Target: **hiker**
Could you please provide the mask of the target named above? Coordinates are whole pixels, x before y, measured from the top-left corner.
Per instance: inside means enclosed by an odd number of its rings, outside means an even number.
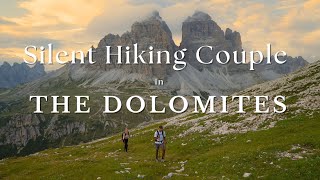
[[[128,152],[128,140],[130,135],[129,134],[128,128],[125,128],[124,132],[122,134],[122,140],[124,144],[124,148],[125,152]]]
[[[156,150],[156,161],[159,161],[158,156],[159,152],[159,148],[163,149],[162,150],[162,156],[161,161],[164,161],[165,156],[165,152],[166,136],[164,129],[163,131],[163,126],[159,126],[159,129],[154,133],[154,137]]]

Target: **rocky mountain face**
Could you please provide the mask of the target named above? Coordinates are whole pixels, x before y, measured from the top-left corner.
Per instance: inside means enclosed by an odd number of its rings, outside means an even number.
[[[29,67],[26,63],[20,63],[22,64],[15,63],[11,66],[9,63],[5,62],[0,66],[0,88],[11,88],[17,86],[17,85],[26,83],[40,78],[46,74],[45,70],[44,69],[44,65],[39,64],[41,63],[36,63],[33,67]]]
[[[195,12],[192,16],[187,18],[183,23],[182,28],[182,41],[179,48],[188,48],[186,58],[189,67],[183,72],[176,72],[168,82],[169,87],[176,89],[179,93],[186,94],[197,94],[201,95],[206,94],[211,94],[220,95],[233,93],[251,85],[251,82],[255,84],[263,81],[256,73],[249,72],[245,70],[246,66],[238,65],[235,68],[237,72],[235,74],[232,68],[233,64],[230,64],[223,66],[215,62],[209,65],[203,65],[196,61],[196,50],[202,46],[207,45],[213,47],[213,50],[204,49],[200,54],[203,59],[208,60],[215,56],[218,51],[224,50],[228,52],[232,55],[233,50],[241,52],[242,49],[241,34],[228,28],[225,33],[216,22],[214,22],[208,14],[201,12]],[[249,81],[247,83],[243,81]],[[241,80],[238,79],[240,76]]]
[[[180,47],[188,49],[188,62],[194,67],[201,71],[204,66],[196,61],[195,51],[200,47],[206,45],[211,46],[215,49],[206,51],[202,51],[201,58],[209,60],[213,58],[218,51],[224,50],[229,52],[233,52],[235,50],[242,50],[242,46],[240,34],[238,32],[234,32],[228,28],[225,33],[218,25],[216,22],[214,22],[208,14],[201,12],[195,12],[193,16],[189,17],[183,22],[182,29],[182,41]],[[215,64],[216,66],[219,64]]]
[[[47,148],[49,144],[59,144],[61,143],[60,139],[69,135],[82,135],[89,132],[86,129],[86,123],[82,121],[66,121],[62,118],[57,115],[50,118],[44,115],[26,114],[17,114],[8,118],[1,118],[0,129],[0,150],[1,148],[0,158],[10,155],[18,154],[25,155],[31,153],[35,151],[40,150]]]
[[[278,74],[288,74],[297,70],[304,66],[308,65],[308,62],[304,60],[301,56],[295,57],[287,56],[283,56],[285,57],[279,57],[280,60],[285,58],[287,60],[285,64],[283,65],[278,65],[275,63],[270,64],[272,65],[267,65],[263,64],[260,66],[258,66],[258,69],[263,71],[264,70],[272,70]],[[274,57],[272,57],[271,60],[272,63],[274,61]]]
[[[127,32],[120,36],[111,34],[106,35],[98,44],[97,48],[95,48],[96,53],[94,53],[93,59],[97,60],[99,67],[107,71],[115,69],[119,69],[129,74],[142,74],[146,76],[156,76],[160,78],[165,78],[165,75],[169,73],[171,69],[166,67],[165,63],[159,65],[155,65],[151,66],[140,63],[136,65],[126,65],[116,64],[117,60],[117,57],[112,57],[111,62],[113,63],[110,65],[105,65],[106,59],[106,47],[107,45],[112,47],[111,52],[116,53],[117,51],[116,46],[128,46],[132,48],[134,43],[138,43],[138,50],[149,50],[149,46],[152,46],[154,51],[161,50],[167,50],[170,52],[172,52],[178,48],[173,41],[171,32],[165,21],[163,21],[158,12],[154,12],[152,15],[143,21],[139,22],[135,22],[132,26],[130,32]],[[122,59],[123,64],[126,61],[124,53]],[[144,57],[149,55],[147,53]]]
[[[203,45],[208,45],[214,47],[213,51],[207,50],[200,51],[202,59],[212,59],[218,51],[224,50],[229,52],[230,56],[235,51],[242,52],[242,42],[240,33],[227,28],[224,32],[219,26],[208,14],[201,12],[196,12],[185,20],[182,25],[182,41],[179,47],[175,45],[169,28],[160,16],[158,12],[154,12],[151,16],[144,20],[133,24],[130,32],[126,32],[122,36],[109,34],[100,40],[93,57],[98,62],[96,66],[88,65],[87,66],[71,67],[70,76],[76,81],[82,82],[83,86],[99,87],[113,83],[132,82],[137,81],[146,82],[152,84],[155,79],[165,79],[165,84],[161,87],[155,87],[180,94],[185,95],[189,95],[198,94],[203,96],[204,94],[219,95],[225,95],[233,93],[258,83],[278,78],[305,66],[308,63],[302,57],[294,58],[288,56],[288,63],[281,65],[274,64],[270,65],[261,64],[257,71],[248,71],[248,65],[237,65],[231,62],[226,65],[222,65],[215,63],[208,65],[203,65],[196,61],[196,50]],[[172,68],[173,62],[170,64],[163,63],[160,65],[155,64],[150,66],[145,64],[132,65],[116,64],[118,57],[111,57],[112,64],[106,64],[106,46],[112,46],[111,53],[117,52],[116,46],[122,45],[123,47],[128,46],[132,47],[136,42],[139,46],[138,50],[149,50],[149,46],[153,46],[155,50],[165,50],[169,51],[171,56],[175,50],[180,49],[187,48],[186,57],[187,67],[181,71],[174,71]],[[122,55],[122,63],[127,60]],[[143,55],[148,57],[148,54]]]

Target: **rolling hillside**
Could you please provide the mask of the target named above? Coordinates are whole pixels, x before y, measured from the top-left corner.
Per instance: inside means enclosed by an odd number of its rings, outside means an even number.
[[[187,113],[171,118],[162,120],[155,123],[131,130],[132,137],[129,141],[129,153],[123,152],[119,134],[93,142],[67,147],[46,150],[29,156],[4,159],[0,161],[0,178],[9,179],[35,178],[50,179],[136,179],[140,178],[149,179],[160,179],[165,178],[180,179],[184,178],[193,179],[231,179],[251,178],[274,179],[318,179],[320,175],[320,82],[320,60],[292,74],[277,80],[254,86],[239,93],[243,95],[285,95],[288,109],[284,114],[254,114],[251,104],[245,106],[246,114],[230,114],[226,115],[216,114],[197,114]],[[165,126],[168,140],[166,162],[156,162],[154,158],[155,152],[152,137],[155,130],[160,124]],[[234,107],[237,103],[232,103],[230,108]]]

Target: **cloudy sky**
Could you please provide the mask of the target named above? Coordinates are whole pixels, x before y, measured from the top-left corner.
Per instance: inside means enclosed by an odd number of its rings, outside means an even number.
[[[206,12],[224,29],[228,27],[241,33],[244,50],[264,50],[267,43],[272,43],[274,51],[283,50],[292,56],[300,55],[311,62],[320,59],[320,0],[249,0],[245,1],[233,0],[153,0],[119,0],[115,1],[103,0],[21,0],[0,0],[0,64],[6,61],[11,62],[23,62],[24,48],[28,45],[46,45],[52,42],[57,50],[86,50],[92,45],[96,46],[100,39],[108,33],[121,34],[130,29],[131,24],[142,19],[153,11],[157,9],[172,31],[175,42],[179,45],[181,38],[181,25],[183,21],[197,10]],[[50,70],[58,66],[45,67]]]

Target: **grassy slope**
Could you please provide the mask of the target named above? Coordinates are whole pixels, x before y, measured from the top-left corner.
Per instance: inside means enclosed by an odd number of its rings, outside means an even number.
[[[135,136],[130,139],[130,150],[128,154],[121,151],[122,143],[118,135],[113,136],[108,139],[95,143],[57,149],[51,149],[43,151],[36,155],[18,158],[10,158],[0,162],[0,179],[35,178],[57,179],[61,178],[78,179],[95,179],[99,176],[103,179],[134,179],[139,174],[146,175],[146,179],[160,179],[169,173],[181,168],[179,162],[189,160],[185,165],[185,170],[180,174],[188,174],[188,178],[192,179],[196,177],[212,179],[216,178],[220,179],[224,177],[235,179],[241,178],[245,172],[251,173],[250,178],[285,179],[320,179],[320,110],[313,110],[313,116],[305,116],[312,112],[303,110],[304,114],[296,115],[297,109],[303,109],[297,106],[291,106],[289,112],[285,115],[286,119],[277,123],[276,127],[268,130],[221,136],[219,141],[215,141],[218,137],[203,133],[195,133],[182,138],[178,136],[180,132],[191,127],[185,126],[180,127],[172,126],[165,127],[169,139],[168,146],[167,161],[163,163],[154,162],[154,151],[152,139],[153,132],[158,124],[131,132]],[[305,98],[305,96],[296,96],[307,89],[317,90],[319,77],[319,62],[306,69],[297,72],[297,77],[288,82],[287,86],[297,85],[294,90],[279,93],[288,96],[288,104],[294,104],[299,100],[295,97]],[[304,159],[294,160],[290,158],[279,157],[279,153],[288,151],[298,144],[303,148],[313,153],[303,155]],[[242,121],[238,116],[228,115],[215,120],[226,122]],[[204,114],[189,115],[186,120],[191,120],[204,116]],[[124,168],[130,168],[130,173],[116,174],[116,171],[124,171]],[[319,91],[314,91],[311,96],[317,99]],[[185,176],[174,175],[173,178],[185,178]],[[274,84],[269,88],[278,88]],[[119,163],[130,163],[123,166]],[[187,143],[186,147],[181,145]],[[261,94],[265,94],[266,90]]]
[[[58,81],[57,79],[52,79],[59,82],[47,82],[40,87],[33,95],[48,95],[48,102],[42,101],[41,108],[46,118],[46,122],[42,123],[40,129],[41,132],[48,127],[50,121],[54,115],[50,113],[52,109],[52,102],[51,95],[63,96],[70,96],[69,106],[70,114],[60,114],[58,122],[62,126],[69,122],[86,122],[87,132],[83,134],[77,134],[75,129],[73,134],[63,136],[59,139],[53,139],[47,138],[39,137],[35,143],[29,141],[29,143],[19,155],[24,155],[36,152],[40,149],[45,149],[48,147],[57,147],[65,145],[73,145],[82,142],[87,142],[113,134],[122,131],[126,126],[130,127],[134,127],[143,122],[149,122],[156,120],[163,119],[174,115],[173,112],[169,111],[165,114],[150,114],[148,110],[151,110],[151,100],[146,98],[146,109],[142,113],[134,114],[123,108],[118,113],[110,114],[103,116],[104,100],[103,96],[112,94],[118,96],[122,101],[122,107],[124,107],[126,101],[131,94],[147,97],[150,93],[150,89],[144,86],[149,86],[145,84],[132,83],[124,84],[122,85],[126,87],[118,87],[122,91],[117,94],[108,92],[98,91],[102,89],[80,87],[75,83],[67,81],[69,84],[65,85],[65,80]],[[16,96],[15,93],[27,85],[9,90],[4,94],[2,94],[0,89],[0,128],[7,125],[10,120],[17,114],[25,115],[26,114],[32,114],[35,109],[35,101],[31,102],[29,100],[29,96]],[[90,101],[87,102],[87,107],[91,108],[90,114],[75,114],[76,106],[76,99],[73,97],[78,95],[86,95],[90,97]],[[11,156],[16,154],[16,148],[10,145],[5,146],[0,146],[0,158]],[[163,105],[170,95],[163,93],[159,93],[157,109],[161,109],[165,106]],[[115,101],[111,100],[111,109],[115,109]],[[2,137],[0,132],[0,142],[9,137]],[[60,106],[58,109],[61,112],[64,108]],[[133,101],[134,105],[137,101]],[[108,126],[104,125],[108,122]]]
[[[154,162],[154,151],[152,139],[153,131],[158,124],[157,124],[132,132],[134,136],[130,139],[129,154],[118,150],[122,148],[122,143],[119,139],[119,135],[114,136],[102,141],[90,144],[85,144],[77,146],[46,150],[36,155],[19,158],[12,158],[0,161],[0,178],[5,178],[14,179],[27,177],[31,179],[35,178],[57,179],[61,178],[80,179],[95,179],[100,176],[103,179],[131,179],[136,178],[138,174],[146,175],[146,178],[160,179],[169,173],[181,168],[179,162],[189,160],[185,165],[185,170],[179,174],[189,174],[188,178],[193,179],[197,177],[202,178],[241,178],[245,172],[252,173],[250,178],[287,179],[316,179],[320,177],[320,113],[316,112],[312,117],[308,117],[301,115],[278,122],[276,127],[268,130],[222,136],[220,143],[213,140],[217,136],[211,136],[205,133],[189,135],[183,138],[179,138],[178,134],[188,127],[184,127],[168,126],[166,129],[169,140],[167,147],[167,161],[163,163]],[[311,149],[313,153],[304,157],[303,159],[295,160],[288,158],[279,158],[278,153],[290,150],[291,146],[298,144],[307,149]],[[116,174],[116,171],[125,171],[125,168],[130,168],[130,173]],[[173,178],[186,178],[185,176],[179,175],[174,175]],[[126,165],[122,165],[119,163],[130,163]],[[182,147],[182,143],[188,144]]]

